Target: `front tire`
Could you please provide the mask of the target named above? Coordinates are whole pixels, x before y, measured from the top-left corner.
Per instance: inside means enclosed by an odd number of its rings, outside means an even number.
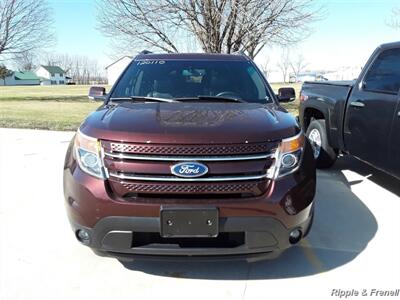
[[[326,125],[325,120],[322,119],[318,120],[312,120],[307,130],[306,135],[313,149],[314,157],[316,161],[317,168],[323,169],[331,167],[335,162],[337,158],[337,152],[329,145],[327,135]]]

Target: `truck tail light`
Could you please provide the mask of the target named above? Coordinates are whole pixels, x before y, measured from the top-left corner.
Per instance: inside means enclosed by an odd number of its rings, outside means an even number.
[[[299,134],[293,137],[282,140],[277,149],[275,155],[275,164],[273,169],[272,167],[272,174],[269,176],[274,179],[279,178],[292,173],[296,171],[300,165],[304,147],[305,139],[302,131]]]
[[[74,156],[77,161],[79,166],[81,170],[88,174],[98,178],[103,179],[107,178],[107,171],[103,164],[102,159],[102,152],[100,142],[96,139],[83,134],[78,130],[75,137],[74,146]]]
[[[304,92],[300,92],[300,101],[303,102],[308,100],[308,96],[304,94],[302,93]]]

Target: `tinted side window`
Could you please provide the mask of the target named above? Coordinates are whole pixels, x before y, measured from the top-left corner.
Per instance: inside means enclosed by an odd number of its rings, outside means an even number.
[[[397,93],[400,88],[400,49],[392,49],[384,51],[380,54],[373,64],[371,68],[368,72],[365,81],[365,90],[376,91],[383,91]]]

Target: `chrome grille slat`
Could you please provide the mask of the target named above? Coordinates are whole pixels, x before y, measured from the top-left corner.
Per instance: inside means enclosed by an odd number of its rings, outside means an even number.
[[[109,157],[120,159],[139,160],[162,161],[234,161],[255,160],[271,158],[274,155],[268,153],[252,155],[245,155],[229,156],[231,155],[223,156],[160,156],[144,155],[140,155],[121,153],[111,153],[105,151],[104,154]]]
[[[174,176],[159,176],[155,175],[153,176],[122,173],[110,172],[109,175],[116,178],[124,180],[152,181],[177,182],[211,182],[234,181],[239,181],[256,180],[265,179],[269,177],[268,173],[257,175],[230,176],[214,176],[210,177],[190,178],[182,178]]]

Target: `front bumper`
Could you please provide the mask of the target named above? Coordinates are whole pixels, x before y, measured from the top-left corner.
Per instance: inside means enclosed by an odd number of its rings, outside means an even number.
[[[252,254],[270,254],[277,253],[291,246],[289,239],[289,235],[292,230],[299,229],[304,235],[308,232],[312,223],[312,217],[313,211],[304,222],[293,228],[286,228],[282,223],[275,219],[270,217],[237,217],[219,218],[219,224],[220,234],[235,233],[243,233],[245,242],[241,245],[233,247],[180,247],[174,243],[169,244],[167,239],[163,239],[163,242],[153,243],[143,246],[135,246],[135,241],[136,235],[143,235],[143,233],[158,234],[160,226],[159,218],[154,217],[150,218],[140,217],[107,217],[102,219],[92,228],[87,228],[76,224],[72,224],[74,232],[84,229],[90,234],[90,240],[87,245],[94,249],[96,252],[100,252],[107,256],[125,257],[129,255],[141,256],[145,258],[180,256],[220,256],[224,255],[237,256]],[[201,241],[202,237],[197,240]]]

